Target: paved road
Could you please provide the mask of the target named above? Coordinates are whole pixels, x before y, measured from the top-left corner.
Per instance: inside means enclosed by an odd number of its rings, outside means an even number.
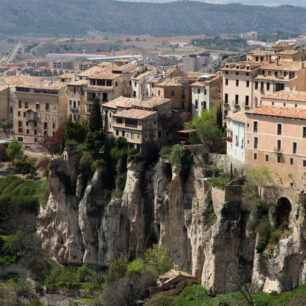
[[[22,45],[19,40],[18,43],[12,51],[8,58],[7,63],[11,63],[14,59],[19,49],[20,49]]]

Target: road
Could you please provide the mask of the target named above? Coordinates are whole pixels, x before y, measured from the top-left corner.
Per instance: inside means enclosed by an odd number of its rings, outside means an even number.
[[[18,43],[11,52],[11,53],[8,58],[7,63],[9,63],[13,62],[14,59],[19,49],[20,49],[22,45],[19,40]]]

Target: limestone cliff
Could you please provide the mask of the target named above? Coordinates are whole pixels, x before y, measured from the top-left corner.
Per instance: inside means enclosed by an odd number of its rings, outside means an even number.
[[[306,233],[305,197],[291,191],[281,196],[288,198],[292,206],[289,217],[289,229],[276,245],[270,246],[262,253],[258,253],[255,248],[257,238],[256,234],[247,230],[247,214],[241,200],[242,186],[238,184],[231,184],[223,188],[213,187],[208,183],[206,170],[202,167],[192,167],[187,181],[183,183],[180,166],[171,168],[167,162],[159,161],[152,170],[144,172],[141,164],[128,166],[125,188],[120,197],[114,195],[110,201],[106,200],[104,185],[104,168],[99,166],[89,181],[77,173],[79,156],[67,153],[62,159],[53,161],[50,171],[50,196],[46,207],[41,209],[37,222],[38,235],[44,248],[54,259],[63,264],[74,263],[78,264],[87,263],[107,266],[120,255],[141,256],[146,248],[153,242],[158,242],[165,246],[176,268],[192,273],[212,294],[237,290],[236,278],[248,282],[252,281],[259,289],[267,291],[285,291],[306,283],[306,249],[305,245]],[[272,220],[276,212],[271,211]],[[69,188],[74,181],[75,188]],[[277,206],[271,209],[277,210]]]

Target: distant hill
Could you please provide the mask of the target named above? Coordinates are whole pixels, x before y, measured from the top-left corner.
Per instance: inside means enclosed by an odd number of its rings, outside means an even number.
[[[285,32],[300,33],[306,33],[306,8],[291,6],[268,7],[262,6],[248,6],[237,4],[221,5],[187,1],[173,2],[163,4],[122,2],[109,0],[0,0],[0,34],[13,35],[73,35],[82,35],[94,30],[106,33],[131,34],[174,35],[209,34],[232,33],[238,33],[246,31],[255,30],[260,33],[280,30]]]

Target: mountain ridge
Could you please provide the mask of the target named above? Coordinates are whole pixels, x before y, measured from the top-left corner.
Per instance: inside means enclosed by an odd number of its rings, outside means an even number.
[[[288,5],[275,7],[255,6],[250,6],[238,4],[212,4],[193,1],[189,2],[149,3],[96,0],[68,0],[64,1],[56,0],[45,0],[43,7],[40,0],[17,0],[13,2],[9,0],[0,0],[1,9],[0,14],[0,33],[6,35],[37,35],[41,36],[84,35],[93,30],[104,33],[136,35],[144,34],[159,35],[181,35],[235,33],[254,30],[260,33],[266,32],[283,31],[294,33],[301,33],[306,32],[306,8],[292,6]]]

